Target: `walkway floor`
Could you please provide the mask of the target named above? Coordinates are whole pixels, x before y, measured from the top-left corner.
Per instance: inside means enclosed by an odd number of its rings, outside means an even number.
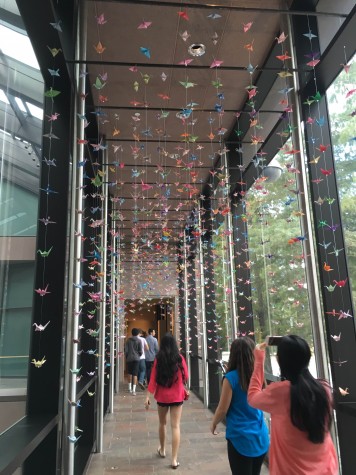
[[[135,398],[126,392],[115,396],[115,412],[106,417],[104,427],[104,450],[102,454],[93,454],[86,475],[106,475],[110,474],[133,475],[149,475],[153,474],[166,475],[175,473],[182,475],[196,473],[207,475],[226,475],[231,474],[227,458],[226,443],[224,436],[224,426],[220,424],[221,433],[216,436],[211,435],[209,429],[212,413],[203,407],[202,402],[191,393],[190,400],[184,403],[181,425],[181,442],[179,456],[180,467],[174,473],[170,466],[170,429],[169,420],[167,427],[168,442],[166,451],[168,456],[164,459],[157,456],[158,438],[158,418],[155,403],[151,404],[151,409],[147,412],[144,407],[144,392],[139,392]],[[267,475],[268,471],[265,467],[260,475]]]

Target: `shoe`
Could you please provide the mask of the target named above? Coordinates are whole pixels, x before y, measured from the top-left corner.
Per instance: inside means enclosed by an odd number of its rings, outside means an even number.
[[[176,465],[173,465],[172,463],[171,468],[173,469],[177,469],[180,465],[179,461],[178,463],[177,461]]]
[[[138,386],[143,390],[145,390],[145,387],[143,383],[139,382],[138,381]]]
[[[165,453],[161,453],[161,449],[160,446],[157,450],[158,457],[159,455],[161,458],[165,458],[166,456],[166,454]]]
[[[136,392],[132,391],[132,396],[136,396]]]

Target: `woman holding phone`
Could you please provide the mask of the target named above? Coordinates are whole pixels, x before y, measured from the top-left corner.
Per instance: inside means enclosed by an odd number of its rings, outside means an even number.
[[[269,455],[269,463],[270,475],[284,475],[288,473],[295,475],[338,475],[337,455],[329,431],[332,418],[332,397],[329,385],[326,381],[315,379],[310,373],[308,369],[311,353],[308,343],[301,337],[293,335],[281,337],[277,345],[277,357],[282,380],[263,388],[264,378],[264,364],[266,343],[257,346],[255,350],[255,364],[248,391],[248,401],[250,405],[271,414],[271,445]]]
[[[264,458],[268,450],[269,444],[268,430],[262,412],[250,406],[247,401],[247,392],[254,366],[254,356],[253,352],[255,344],[250,337],[243,337],[232,341],[227,371],[223,380],[220,401],[211,424],[211,431],[215,436],[217,424],[226,417],[226,433],[228,456],[232,475],[259,475]]]

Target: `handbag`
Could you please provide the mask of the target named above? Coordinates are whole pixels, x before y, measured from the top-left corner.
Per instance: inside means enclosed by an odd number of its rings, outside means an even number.
[[[190,393],[188,389],[186,388],[184,388],[184,400],[188,400],[190,395]]]

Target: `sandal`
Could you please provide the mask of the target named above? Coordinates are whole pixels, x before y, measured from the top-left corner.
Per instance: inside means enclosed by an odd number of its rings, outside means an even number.
[[[172,463],[171,468],[173,469],[177,469],[180,465],[179,461],[178,463],[177,461],[176,465],[173,465]]]
[[[165,458],[166,456],[166,455],[164,452],[162,455],[161,450],[161,449],[160,446],[157,450],[158,457],[159,455],[161,458]]]

